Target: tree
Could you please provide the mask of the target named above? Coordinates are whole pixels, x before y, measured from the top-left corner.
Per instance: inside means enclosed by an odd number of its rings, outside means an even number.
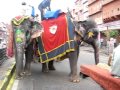
[[[119,35],[119,34],[118,30],[111,30],[110,33],[110,37],[115,37]]]

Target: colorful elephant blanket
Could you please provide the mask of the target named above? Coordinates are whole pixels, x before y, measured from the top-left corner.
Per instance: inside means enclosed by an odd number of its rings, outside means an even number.
[[[63,56],[68,52],[74,51],[75,46],[74,43],[75,45],[74,38],[74,28],[73,24],[70,19],[71,18],[67,17],[65,13],[63,13],[57,18],[44,20],[40,23],[43,25],[44,31],[42,35],[37,39],[38,43],[38,49],[40,58],[40,62],[43,63],[53,60],[57,58],[59,58]]]

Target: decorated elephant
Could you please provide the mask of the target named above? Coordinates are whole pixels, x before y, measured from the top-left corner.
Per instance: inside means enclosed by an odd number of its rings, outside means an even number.
[[[51,14],[49,10],[52,10],[50,9],[45,13],[43,9],[50,8],[50,3],[50,1],[49,4],[46,4],[42,8],[43,4],[44,3],[40,3],[39,7],[38,8],[42,14],[41,15],[42,23],[41,23],[44,29],[44,32],[42,36],[42,39],[38,40],[39,51],[40,57],[40,62],[42,62],[42,70],[43,72],[47,72],[49,70],[55,70],[54,63],[54,61],[56,58],[61,60],[67,58],[69,58],[70,66],[70,81],[74,82],[78,82],[80,81],[79,77],[77,73],[78,73],[77,68],[77,64],[79,52],[79,47],[82,41],[83,41],[91,45],[92,45],[93,48],[95,52],[94,53],[95,59],[95,63],[96,65],[99,61],[99,51],[97,42],[98,30],[96,27],[96,23],[92,20],[78,21],[73,21],[71,20],[72,16],[68,8],[68,13],[64,14],[58,14],[59,12],[59,10],[53,14],[54,12]],[[60,32],[64,32],[63,28],[62,28],[67,22],[67,26],[68,25],[66,30],[69,30],[66,32],[68,32],[67,34],[69,38],[69,40],[65,41],[64,45],[63,43],[57,47],[56,47],[51,50],[48,49],[56,44],[55,43],[59,42],[60,37],[64,37],[56,31],[55,32],[56,26],[57,28],[57,29],[61,27]],[[56,36],[57,32],[59,35],[56,41],[53,42],[53,39],[51,39],[58,36]],[[62,22],[60,23],[59,24],[54,21],[59,18],[61,17],[62,19],[61,19],[56,22],[60,22],[58,21]],[[62,21],[63,18],[62,17],[62,15],[65,16],[66,20],[67,21]],[[47,32],[47,31],[52,33],[52,35],[50,37],[49,34]],[[51,26],[53,26],[53,31],[51,30]],[[45,44],[46,42],[48,45],[46,47]],[[50,41],[51,44],[48,44]],[[46,2],[50,0],[47,0],[46,0]],[[48,16],[48,17],[46,16],[47,14]],[[47,22],[48,24],[48,25],[46,24]],[[55,25],[58,25],[58,28],[57,26]],[[48,64],[45,63],[48,62]],[[57,17],[58,15],[58,18],[56,18]],[[54,15],[52,16],[50,15]],[[44,39],[45,37],[45,41]],[[48,46],[50,47],[47,47]],[[68,46],[70,47],[67,47]],[[55,15],[55,17],[54,16]]]
[[[33,46],[33,38],[37,37],[34,35],[40,35],[41,33],[42,26],[37,22],[35,21],[33,21],[33,19],[27,16],[18,16],[14,18],[11,21],[13,33],[13,37],[14,49],[15,53],[16,65],[16,78],[18,78],[18,79],[22,77],[24,73],[25,74],[30,74],[30,65],[33,58],[33,48],[32,50]],[[24,66],[24,62],[23,64],[24,58],[25,60],[25,68]],[[25,58],[24,57],[25,54]]]
[[[51,19],[47,19],[42,21],[41,24],[43,27],[44,31],[41,36],[40,38],[36,38],[38,39],[38,43],[39,53],[40,61],[42,64],[42,70],[43,72],[47,72],[49,70],[55,70],[54,64],[54,60],[57,59],[64,60],[62,59],[69,58],[70,66],[70,71],[71,69],[70,76],[70,81],[75,82],[79,82],[80,80],[78,74],[77,68],[77,64],[79,53],[79,46],[81,43],[83,41],[91,45],[92,45],[93,48],[95,52],[94,51],[95,57],[95,63],[96,65],[99,61],[99,51],[97,43],[98,29],[96,28],[96,24],[93,20],[89,20],[76,22],[77,21],[73,22],[72,23],[71,19],[68,14],[64,13],[57,17],[59,18]],[[61,42],[59,46],[58,43],[63,40],[64,40],[62,44]],[[66,26],[64,25],[67,25],[67,29],[65,28]],[[68,35],[67,37],[63,35]],[[65,20],[61,20],[64,19],[65,17]],[[65,33],[66,31],[67,33],[67,34]],[[47,61],[48,63],[48,64],[46,63]],[[58,37],[57,35],[58,33]]]

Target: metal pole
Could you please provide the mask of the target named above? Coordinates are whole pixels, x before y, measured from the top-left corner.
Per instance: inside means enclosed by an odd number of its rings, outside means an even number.
[[[110,36],[108,26],[107,27],[107,45],[108,51],[107,49],[108,54],[107,52],[108,56],[110,53]]]

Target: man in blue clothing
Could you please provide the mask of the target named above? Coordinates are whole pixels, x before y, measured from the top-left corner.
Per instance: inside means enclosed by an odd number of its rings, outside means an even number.
[[[52,0],[44,0],[39,4],[38,9],[40,10],[41,16],[41,20],[45,19],[44,18],[43,15],[44,17],[44,9],[48,9],[46,10],[51,11],[50,5],[51,1]]]

